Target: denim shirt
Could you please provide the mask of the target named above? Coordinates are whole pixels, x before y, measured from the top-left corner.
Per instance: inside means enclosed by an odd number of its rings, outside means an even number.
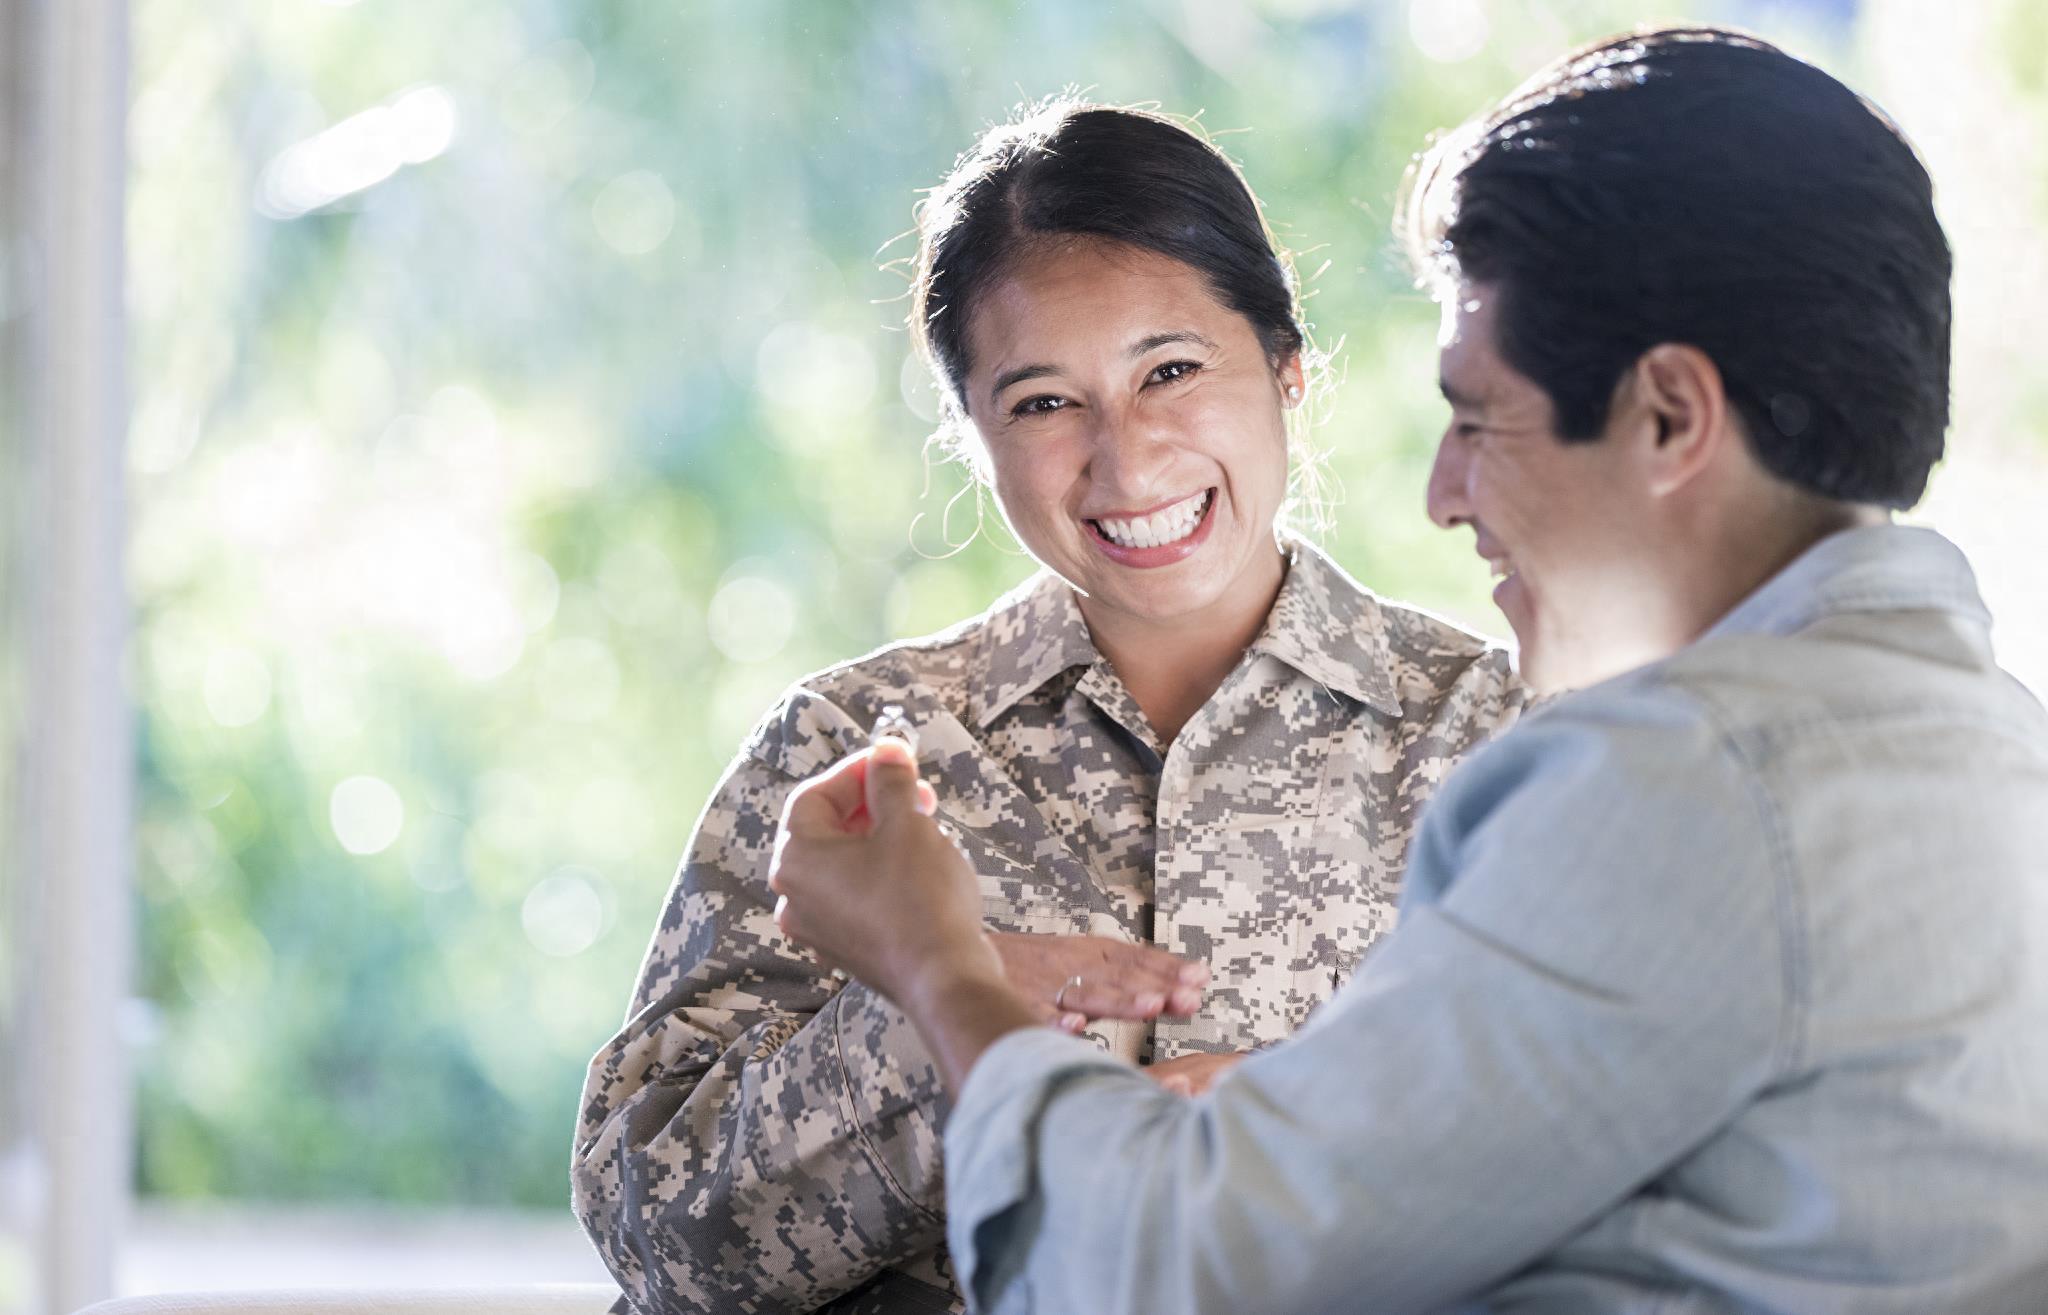
[[[2048,716],[1992,659],[1987,615],[1964,557],[1933,531],[1884,525],[1824,539],[1676,656],[1549,704],[1456,770],[1426,810],[1410,860],[1399,925],[1294,1040],[1248,1059],[1201,1099],[1176,1098],[1085,1044],[1036,1028],[1007,1036],[975,1065],[947,1129],[949,1238],[969,1298],[983,1311],[2045,1312],[2048,1301]]]

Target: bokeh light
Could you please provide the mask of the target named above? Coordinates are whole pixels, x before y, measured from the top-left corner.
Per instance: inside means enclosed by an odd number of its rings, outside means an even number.
[[[347,778],[336,785],[329,796],[329,818],[334,836],[349,853],[368,856],[383,852],[397,840],[403,828],[405,812],[403,803],[396,789],[387,782],[375,776],[361,775]]]
[[[1408,28],[1415,45],[1427,58],[1440,63],[1457,63],[1471,59],[1484,50],[1489,36],[1489,26],[1484,5],[1478,0],[1408,0]]]
[[[530,943],[543,954],[557,958],[578,955],[590,947],[604,930],[605,900],[597,877],[588,871],[572,868],[560,870],[535,885],[521,904],[521,925]]]
[[[676,225],[676,203],[673,193],[659,175],[649,170],[635,170],[616,177],[599,192],[592,205],[592,219],[600,235],[607,244],[623,255],[638,256],[652,252],[666,241]]]
[[[424,163],[446,152],[454,139],[459,122],[455,102],[446,89],[430,86],[407,91],[391,103],[360,112],[281,152],[264,171],[258,202],[264,213],[279,219],[292,219],[379,184],[405,166]]]
[[[707,626],[712,644],[731,662],[743,664],[757,664],[775,658],[787,645],[798,621],[796,605],[787,588],[775,578],[743,569],[736,571],[714,594],[707,613]]]

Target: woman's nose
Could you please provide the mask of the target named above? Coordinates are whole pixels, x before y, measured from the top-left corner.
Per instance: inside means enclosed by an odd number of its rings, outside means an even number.
[[[1174,461],[1176,449],[1169,436],[1127,408],[1104,414],[1095,429],[1090,475],[1096,484],[1127,496],[1155,494]]]

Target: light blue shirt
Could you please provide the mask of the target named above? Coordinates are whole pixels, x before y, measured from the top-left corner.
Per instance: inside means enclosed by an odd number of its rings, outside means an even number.
[[[1247,1060],[1198,1101],[1171,1095],[1081,1041],[1042,1029],[1007,1036],[974,1067],[946,1131],[950,1243],[969,1297],[986,1312],[1724,1312],[2048,1312],[2048,716],[1992,659],[1988,618],[1963,555],[1933,531],[1882,525],[1823,540],[1674,658],[1556,701],[1460,767],[1427,810],[1410,857],[1400,926],[1293,1041]]]

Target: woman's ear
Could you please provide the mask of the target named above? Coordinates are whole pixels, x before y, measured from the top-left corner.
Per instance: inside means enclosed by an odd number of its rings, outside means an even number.
[[[1301,352],[1297,350],[1280,361],[1276,369],[1276,377],[1282,393],[1284,408],[1291,409],[1300,405],[1305,398],[1306,388],[1305,370]]]

